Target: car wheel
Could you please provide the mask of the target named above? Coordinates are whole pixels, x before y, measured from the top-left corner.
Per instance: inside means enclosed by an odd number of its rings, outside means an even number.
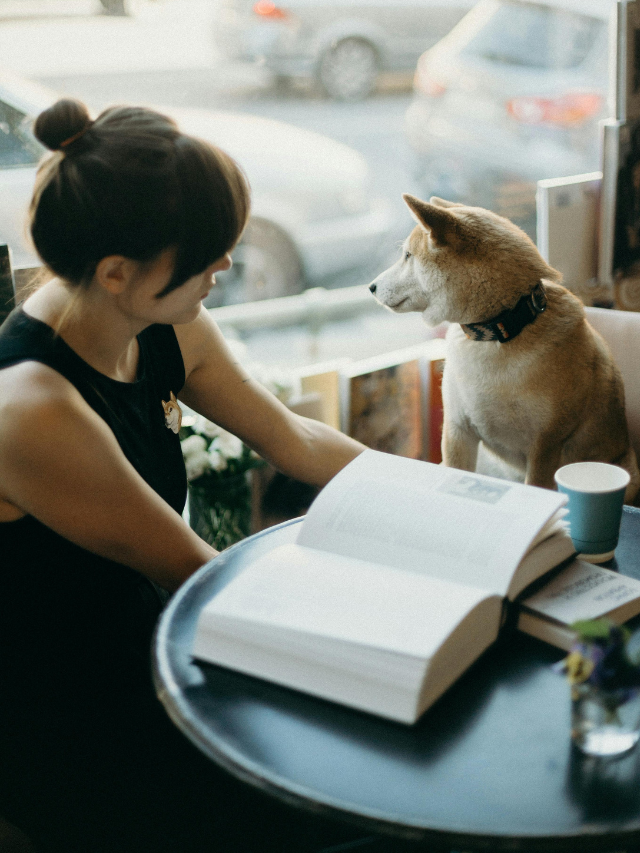
[[[216,275],[217,283],[204,305],[208,308],[299,294],[305,286],[302,265],[296,249],[287,235],[279,228],[266,220],[251,219],[240,242],[233,253],[233,265],[229,271]]]
[[[138,11],[140,0],[100,0],[103,8],[103,14],[114,16],[133,16]]]
[[[293,81],[291,77],[286,75],[278,74],[273,77],[273,88],[278,93],[287,94],[291,93]]]
[[[368,96],[374,90],[379,70],[379,62],[376,49],[368,41],[358,38],[347,38],[338,42],[323,53],[318,66],[318,78],[321,85],[330,97],[340,100],[359,100]]]

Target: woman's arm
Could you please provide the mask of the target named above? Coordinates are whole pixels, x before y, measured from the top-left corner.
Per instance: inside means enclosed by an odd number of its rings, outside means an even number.
[[[136,569],[169,590],[174,590],[198,568],[217,554],[186,525],[182,519],[140,476],[126,458],[108,426],[88,405],[74,387],[55,371],[45,365],[25,362],[2,371],[0,418],[0,490],[4,499],[42,522],[67,539],[88,550]]]
[[[296,415],[249,375],[235,360],[218,328],[204,308],[198,319],[192,323],[175,327],[185,363],[186,383],[179,397],[193,409],[236,435],[280,471],[299,480],[322,487],[349,462],[365,449],[363,445],[323,423]]]

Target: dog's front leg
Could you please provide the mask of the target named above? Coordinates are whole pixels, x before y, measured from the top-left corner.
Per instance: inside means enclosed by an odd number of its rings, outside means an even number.
[[[562,445],[556,436],[542,436],[533,444],[527,459],[525,478],[525,484],[551,489],[555,489],[554,475],[560,464]]]
[[[443,463],[447,466],[469,471],[475,471],[479,444],[479,438],[474,432],[455,422],[448,420],[445,413],[443,428],[442,447]]]

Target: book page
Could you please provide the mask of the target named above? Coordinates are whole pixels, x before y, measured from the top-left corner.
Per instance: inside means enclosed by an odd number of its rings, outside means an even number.
[[[597,618],[617,609],[623,605],[640,598],[640,581],[605,568],[590,564],[576,559],[568,567],[564,569],[538,592],[522,601],[523,607],[569,625],[578,620]]]
[[[504,596],[515,570],[541,529],[567,501],[565,496],[555,492],[423,462],[368,450],[343,469],[322,491],[309,510],[297,539],[301,545],[477,587]]]
[[[305,657],[311,660],[317,656],[325,660],[327,652],[323,640],[342,641],[337,647],[342,657],[356,656],[352,664],[356,669],[366,664],[363,649],[371,648],[426,660],[432,656],[462,619],[486,597],[482,590],[466,588],[441,580],[398,572],[392,569],[305,548],[295,544],[278,546],[252,563],[208,603],[202,612],[200,633],[205,637],[208,625],[223,624],[226,634],[245,640],[254,637],[262,645],[285,646],[294,657],[303,645]],[[489,624],[486,628],[488,634],[495,635],[495,625]],[[396,668],[402,663],[394,658]]]

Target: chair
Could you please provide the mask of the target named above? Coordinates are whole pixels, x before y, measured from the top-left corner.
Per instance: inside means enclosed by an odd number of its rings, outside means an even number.
[[[640,461],[640,313],[591,307],[586,307],[587,320],[600,334],[605,339],[622,374],[625,389],[626,413],[631,443]]]

